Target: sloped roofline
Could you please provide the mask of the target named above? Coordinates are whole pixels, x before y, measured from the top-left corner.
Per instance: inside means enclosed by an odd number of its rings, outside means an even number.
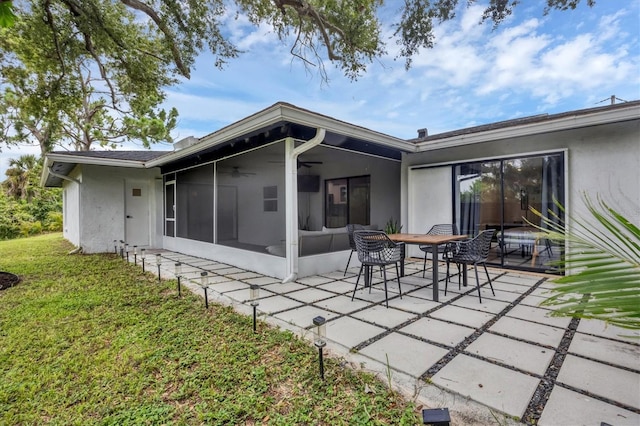
[[[612,105],[572,111],[555,114],[544,114],[466,128],[409,140],[411,143],[415,144],[418,152],[428,151],[452,147],[533,135],[613,123],[640,119],[640,100]]]
[[[415,145],[405,140],[388,135],[317,113],[283,102],[278,102],[245,118],[200,138],[199,142],[147,163],[149,167],[159,166],[195,154],[200,151],[273,125],[284,122],[290,122],[316,129],[322,128],[329,132],[332,132],[407,152],[415,152]]]

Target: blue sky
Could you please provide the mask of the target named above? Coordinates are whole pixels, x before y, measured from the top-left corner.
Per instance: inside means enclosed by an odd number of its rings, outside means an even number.
[[[392,39],[387,45],[388,55],[375,61],[357,81],[351,81],[330,63],[325,63],[330,82],[323,84],[316,70],[306,70],[302,63],[289,54],[290,45],[280,43],[267,26],[255,27],[242,19],[236,20],[229,16],[228,27],[233,40],[245,53],[220,70],[213,67],[213,59],[207,55],[200,56],[191,78],[167,90],[166,107],[178,107],[180,115],[177,128],[172,134],[176,141],[188,136],[203,136],[280,101],[288,103],[401,138],[415,138],[419,128],[427,128],[431,134],[482,124],[544,113],[556,113],[609,104],[611,94],[628,101],[640,99],[640,0],[599,0],[593,8],[586,7],[586,0],[574,11],[551,11],[547,16],[543,15],[544,1],[526,1],[516,8],[513,15],[495,30],[489,22],[478,26],[483,5],[459,9],[456,19],[437,26],[435,48],[422,51],[413,61],[412,69],[405,71],[403,60],[394,60],[397,47]],[[16,157],[25,152],[39,152],[34,148],[20,147],[0,152],[0,179],[4,177],[8,157]],[[390,2],[381,13],[383,23],[391,24],[401,2]],[[171,149],[169,144],[158,144],[153,149]],[[388,26],[385,30],[390,37],[392,31]]]

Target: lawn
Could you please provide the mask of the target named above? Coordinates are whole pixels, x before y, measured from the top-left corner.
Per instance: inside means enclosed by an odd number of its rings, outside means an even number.
[[[291,333],[260,324],[258,333],[252,332],[252,319],[234,312],[231,308],[213,304],[206,311],[199,297],[186,292],[178,299],[174,280],[158,284],[157,278],[112,254],[90,255],[67,255],[72,248],[58,233],[31,238],[0,241],[0,270],[18,274],[23,279],[17,286],[0,291],[0,424],[408,424],[421,424],[419,413],[415,406],[371,375],[352,369],[338,359],[326,359],[325,382],[319,379],[316,349]]]

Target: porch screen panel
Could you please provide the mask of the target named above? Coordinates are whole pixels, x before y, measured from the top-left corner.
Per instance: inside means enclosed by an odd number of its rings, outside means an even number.
[[[177,173],[176,202],[176,209],[177,237],[213,243],[214,215],[214,182],[213,165],[206,165],[200,167]]]
[[[175,181],[165,183],[165,200],[164,198],[165,206],[165,235],[169,237],[175,237],[175,212],[176,208],[175,203]]]

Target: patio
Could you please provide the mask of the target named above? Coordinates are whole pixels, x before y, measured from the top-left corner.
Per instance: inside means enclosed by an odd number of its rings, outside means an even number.
[[[489,268],[495,291],[494,297],[487,285],[482,287],[482,305],[478,300],[474,273],[469,274],[469,286],[459,290],[456,276],[444,296],[444,265],[440,265],[440,303],[432,302],[430,269],[422,279],[422,259],[413,259],[407,262],[401,283],[403,296],[399,297],[396,281],[389,281],[389,309],[384,306],[384,293],[379,274],[375,274],[371,292],[362,288],[362,278],[354,301],[350,301],[359,268],[351,268],[344,277],[343,271],[303,278],[282,285],[280,280],[213,261],[173,252],[148,250],[162,255],[161,276],[173,280],[175,262],[182,262],[182,284],[201,295],[200,273],[208,271],[208,299],[231,306],[240,312],[250,315],[249,284],[260,285],[259,319],[310,339],[311,320],[319,314],[327,319],[328,352],[355,366],[374,372],[426,408],[449,407],[453,424],[522,423],[547,425],[589,424],[640,425],[640,333],[609,327],[599,321],[549,317],[549,310],[538,306],[552,286],[549,276]],[[147,271],[158,273],[155,260],[147,260]],[[396,277],[389,267],[388,276]]]

